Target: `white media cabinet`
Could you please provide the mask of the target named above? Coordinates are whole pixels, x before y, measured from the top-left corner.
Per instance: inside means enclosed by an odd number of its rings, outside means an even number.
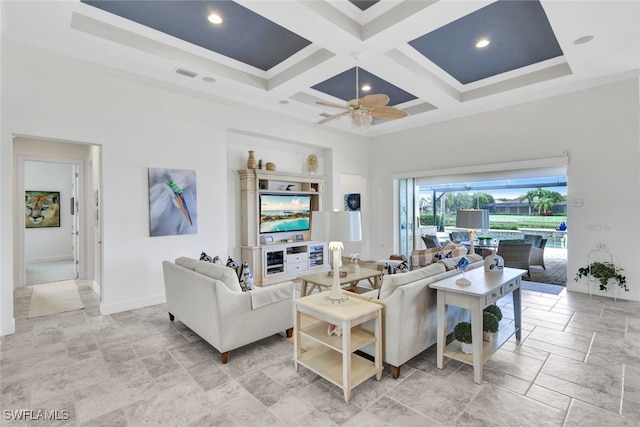
[[[255,284],[261,286],[292,279],[309,272],[319,271],[330,268],[326,242],[310,241],[310,231],[304,231],[273,233],[260,233],[260,194],[302,194],[311,196],[311,210],[321,210],[324,187],[324,176],[309,175],[270,171],[258,169],[238,170],[241,183],[241,218],[242,260],[248,262],[253,271]],[[265,242],[272,239],[272,243]]]

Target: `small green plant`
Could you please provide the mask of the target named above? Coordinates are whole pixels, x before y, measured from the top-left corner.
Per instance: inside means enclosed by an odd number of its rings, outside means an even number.
[[[483,311],[483,331],[491,333],[497,332],[499,327],[499,321],[495,315],[487,311]]]
[[[626,284],[626,277],[621,274],[623,269],[610,262],[599,262],[595,261],[585,267],[579,268],[574,279],[576,281],[583,277],[587,277],[590,275],[594,278],[600,281],[599,289],[605,291],[607,290],[608,281],[613,278],[620,287],[627,291],[628,291]]]
[[[492,314],[496,317],[498,321],[502,320],[503,315],[502,314],[501,309],[495,304],[494,304],[487,306],[484,310],[484,312],[487,312]]]
[[[471,323],[467,322],[459,322],[454,328],[454,338],[462,343],[471,344],[472,342],[472,336]]]

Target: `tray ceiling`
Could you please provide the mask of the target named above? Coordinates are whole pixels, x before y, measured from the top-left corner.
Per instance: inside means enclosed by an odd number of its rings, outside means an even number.
[[[336,120],[324,125],[368,135],[382,134],[577,90],[640,75],[640,9],[638,1],[391,1],[298,1],[294,0],[226,1],[83,1],[3,2],[4,37],[209,94],[264,108],[314,123],[334,112],[314,103],[320,101],[342,104],[355,97],[355,71],[358,66],[360,86],[369,85],[370,91],[360,90],[360,96],[381,92],[390,96],[390,104],[410,112],[410,117],[392,121],[376,120],[369,129],[353,129],[348,120]],[[216,13],[223,22],[214,25],[207,18]],[[483,39],[490,43],[484,47],[475,47]]]

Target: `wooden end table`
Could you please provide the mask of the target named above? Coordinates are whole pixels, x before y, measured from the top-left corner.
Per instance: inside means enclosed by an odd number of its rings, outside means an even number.
[[[378,289],[380,286],[380,279],[382,272],[377,270],[360,267],[357,272],[352,272],[348,271],[346,277],[340,277],[339,282],[341,286],[348,285],[352,287],[362,280],[368,280],[374,289]],[[315,288],[330,288],[333,284],[333,277],[329,277],[327,270],[322,272],[305,275],[299,277],[302,281],[301,292],[301,296],[305,296],[311,294]],[[307,287],[311,284],[310,288]]]
[[[432,283],[429,287],[437,290],[437,368],[443,369],[445,356],[474,366],[474,383],[482,384],[482,367],[484,362],[505,342],[515,333],[517,341],[521,339],[521,299],[520,292],[521,278],[528,271],[505,267],[501,273],[485,272],[483,266],[465,272],[465,276],[472,284],[467,286],[456,285],[456,280],[463,276],[457,275]],[[447,309],[447,305],[453,305],[471,310],[472,339],[473,355],[464,354],[460,349],[460,342],[454,341],[445,348]],[[513,293],[514,325],[501,326],[495,340],[490,342],[483,341],[483,309],[509,293]]]
[[[349,402],[352,389],[374,375],[379,382],[382,375],[381,315],[382,305],[356,298],[350,298],[337,305],[328,300],[329,290],[294,300],[295,309],[294,326],[294,361],[296,372],[300,364],[344,390],[345,402]],[[371,343],[375,345],[374,362],[353,353]],[[317,345],[304,352],[301,347],[301,337],[308,338]],[[329,325],[342,326],[342,336],[328,334]],[[373,334],[360,326],[373,318],[375,325]],[[317,320],[310,325],[301,326],[301,318],[303,314]]]

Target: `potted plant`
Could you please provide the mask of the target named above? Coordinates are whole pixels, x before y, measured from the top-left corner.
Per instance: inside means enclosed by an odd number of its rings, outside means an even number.
[[[609,280],[614,280],[618,286],[622,288],[626,291],[628,291],[626,284],[626,277],[620,273],[624,270],[611,262],[605,262],[595,261],[584,267],[579,268],[574,279],[576,281],[583,277],[588,277],[590,276],[596,279],[600,282],[599,289],[606,292]]]
[[[493,341],[494,335],[498,330],[499,326],[499,322],[497,317],[493,314],[487,311],[483,311],[483,340],[488,341]]]
[[[498,321],[501,321],[503,316],[501,310],[496,304],[493,304],[488,306],[483,310],[492,314],[496,317]]]
[[[467,322],[459,322],[454,328],[454,338],[461,343],[461,350],[466,354],[472,354],[472,336],[471,323]]]

